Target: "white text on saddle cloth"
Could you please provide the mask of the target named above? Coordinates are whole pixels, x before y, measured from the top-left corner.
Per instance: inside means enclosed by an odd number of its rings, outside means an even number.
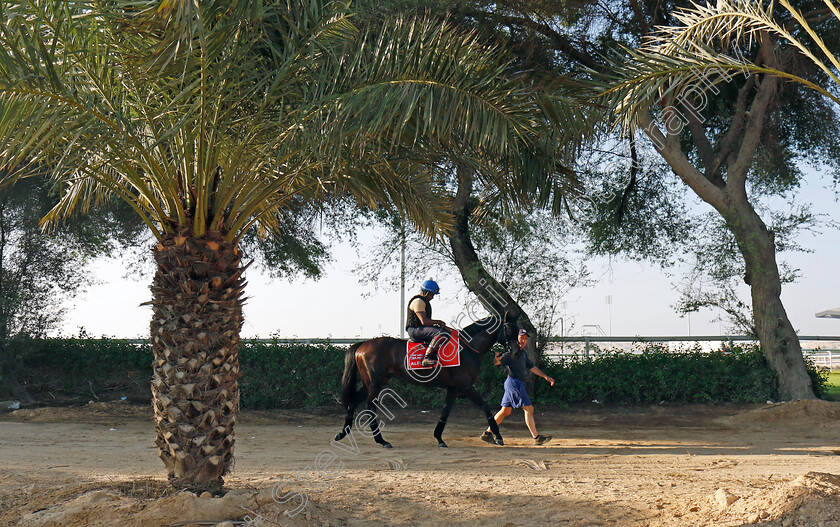
[[[438,365],[442,367],[452,367],[460,365],[460,353],[461,349],[459,341],[459,331],[452,331],[447,342],[438,350]],[[420,365],[428,347],[423,343],[409,341],[407,345],[408,369],[412,370],[419,369],[429,369]]]

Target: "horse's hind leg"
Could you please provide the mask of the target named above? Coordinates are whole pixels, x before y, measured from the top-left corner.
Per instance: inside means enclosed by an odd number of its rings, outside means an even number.
[[[355,411],[358,406],[367,398],[367,388],[363,385],[362,388],[354,394],[353,399],[345,406],[346,412],[345,421],[341,431],[335,436],[335,440],[339,441],[351,433]]]
[[[503,446],[504,444],[498,425],[487,403],[473,386],[468,386],[464,391],[465,396],[483,410],[487,419],[490,428],[496,439],[495,441],[498,446]]]
[[[367,409],[370,413],[370,427],[374,440],[385,448],[393,448],[391,444],[382,438],[380,424],[378,419],[376,402],[381,390],[381,386],[372,386],[369,393]]]
[[[447,422],[448,416],[456,400],[457,392],[454,388],[448,388],[447,391],[445,403],[440,419],[434,431],[434,437],[438,440],[440,448],[447,448],[447,446],[442,439],[442,434]]]

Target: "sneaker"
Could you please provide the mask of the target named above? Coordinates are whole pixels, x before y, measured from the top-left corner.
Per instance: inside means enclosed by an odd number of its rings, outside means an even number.
[[[485,431],[480,437],[480,439],[488,443],[493,444],[494,444],[494,441],[492,433]]]
[[[535,445],[541,445],[548,442],[552,439],[552,436],[549,436],[539,435],[533,439]]]

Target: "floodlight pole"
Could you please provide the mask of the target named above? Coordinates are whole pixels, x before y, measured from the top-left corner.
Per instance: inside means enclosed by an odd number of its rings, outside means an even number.
[[[405,238],[405,228],[404,223],[401,223],[400,254],[400,338],[405,338],[405,318],[406,314],[405,297],[405,247],[406,243]]]
[[[559,321],[560,319],[561,331],[561,335],[559,336],[563,337],[565,336],[564,329],[564,318],[560,316]],[[564,341],[561,340],[561,355],[563,354],[564,350]]]

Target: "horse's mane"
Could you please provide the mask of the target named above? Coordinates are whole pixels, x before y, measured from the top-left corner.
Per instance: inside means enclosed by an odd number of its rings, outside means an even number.
[[[461,330],[464,331],[470,331],[479,328],[494,324],[494,321],[498,321],[501,322],[501,318],[496,315],[490,315],[474,322],[468,325]]]

